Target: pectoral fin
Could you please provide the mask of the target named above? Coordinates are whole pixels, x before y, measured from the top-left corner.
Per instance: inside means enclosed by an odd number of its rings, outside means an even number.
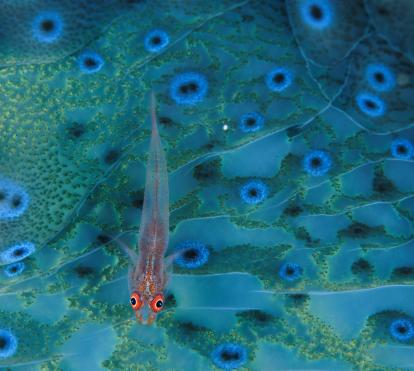
[[[134,265],[137,263],[138,259],[138,254],[130,248],[127,245],[127,244],[122,241],[117,237],[119,236],[110,236],[111,238],[111,240],[115,241],[118,245],[130,259],[133,265]]]

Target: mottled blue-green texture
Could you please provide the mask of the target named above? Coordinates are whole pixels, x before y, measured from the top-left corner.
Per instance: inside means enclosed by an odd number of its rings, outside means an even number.
[[[410,0],[213,0],[162,1],[125,0],[0,0],[0,298],[0,370],[140,370],[197,371],[227,369],[263,371],[286,370],[409,370],[414,368],[414,162],[413,157],[414,129],[414,8]],[[164,309],[153,326],[139,325],[129,303],[128,258],[120,247],[120,242],[137,251],[150,134],[149,97],[152,90],[156,94],[158,125],[168,164],[170,192],[170,239],[167,255],[172,254]]]

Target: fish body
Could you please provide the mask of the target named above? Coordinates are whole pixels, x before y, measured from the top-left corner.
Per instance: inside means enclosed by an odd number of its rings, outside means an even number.
[[[165,268],[164,257],[168,245],[169,233],[169,195],[167,165],[158,130],[155,108],[155,98],[152,93],[151,102],[151,113],[152,131],[146,171],[146,178],[143,207],[139,235],[139,255],[132,253],[128,254],[136,260],[129,273],[130,302],[138,320],[144,324],[151,324],[155,319],[157,314],[164,308],[164,291],[167,281],[167,276]]]

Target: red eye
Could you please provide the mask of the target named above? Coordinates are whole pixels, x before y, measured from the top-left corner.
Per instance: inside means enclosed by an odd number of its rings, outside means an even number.
[[[164,299],[163,295],[159,294],[160,295],[154,296],[156,297],[152,300],[150,305],[152,310],[156,313],[160,312],[163,309],[164,305]]]
[[[140,296],[137,292],[133,292],[131,295],[130,300],[131,305],[133,309],[133,310],[137,310],[141,308],[143,303],[142,302]]]

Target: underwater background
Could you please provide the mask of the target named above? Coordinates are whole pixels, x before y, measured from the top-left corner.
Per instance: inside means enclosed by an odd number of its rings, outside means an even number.
[[[414,176],[414,128],[414,2],[410,0],[213,0],[145,0],[0,0],[0,370],[414,370]],[[158,125],[168,163],[170,190],[170,240],[168,252],[187,248],[174,262],[164,309],[153,326],[139,325],[131,309],[127,282],[128,260],[113,236],[136,250],[150,134],[149,92],[156,94]]]

